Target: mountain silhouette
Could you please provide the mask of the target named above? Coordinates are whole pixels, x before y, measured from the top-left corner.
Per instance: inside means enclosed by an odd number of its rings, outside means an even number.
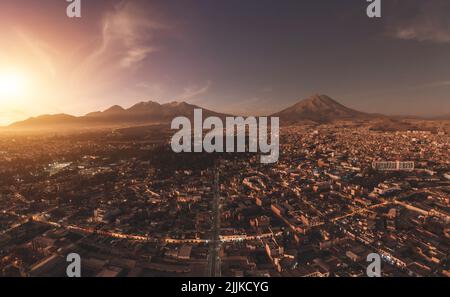
[[[273,116],[280,117],[280,120],[285,123],[292,123],[304,121],[311,121],[319,123],[326,123],[338,120],[354,120],[371,119],[377,117],[377,115],[362,112],[351,109],[339,103],[326,95],[314,95],[305,99],[279,112],[272,115]]]
[[[193,119],[194,109],[202,108],[185,102],[173,102],[165,104],[161,104],[151,101],[138,103],[127,109],[117,105],[111,107],[103,111],[89,113],[84,116],[77,117],[65,114],[47,115],[29,118],[29,119],[11,124],[8,128],[15,129],[57,129],[61,128],[65,129],[80,128],[113,127],[133,126],[160,123],[170,123],[175,117],[184,116]],[[224,119],[227,115],[216,112],[206,109],[202,109],[204,118],[211,116],[217,116]]]
[[[60,129],[70,129],[81,128],[85,129],[94,128],[103,128],[128,127],[155,124],[163,124],[170,123],[175,117],[184,116],[193,119],[194,109],[203,109],[203,118],[214,116],[224,119],[228,115],[206,109],[184,102],[174,102],[162,104],[152,101],[146,102],[140,102],[127,109],[117,105],[115,105],[103,111],[94,112],[78,117],[65,114],[46,115],[30,118],[26,120],[14,123],[9,126],[3,128],[22,130],[45,129],[55,130]],[[382,121],[387,119],[396,118],[376,114],[372,114],[354,110],[343,105],[326,95],[314,95],[270,116],[279,117],[282,124],[308,123],[320,124],[343,120],[353,120],[357,121],[366,120],[373,120]]]

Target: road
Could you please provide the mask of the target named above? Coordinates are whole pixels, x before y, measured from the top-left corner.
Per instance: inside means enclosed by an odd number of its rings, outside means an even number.
[[[221,225],[220,216],[220,210],[221,206],[219,188],[219,172],[217,171],[215,172],[214,185],[213,210],[212,227],[212,234],[210,242],[210,246],[208,258],[208,276],[213,277],[220,277],[221,273],[221,267],[220,250],[221,246],[220,231],[220,223]]]

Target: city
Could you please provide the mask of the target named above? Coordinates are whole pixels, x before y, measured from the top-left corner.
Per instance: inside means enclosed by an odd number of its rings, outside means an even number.
[[[450,146],[448,130],[387,132],[374,130],[368,125],[343,122],[315,126],[301,125],[282,126],[280,133],[280,160],[274,164],[260,164],[257,154],[177,154],[170,152],[167,135],[130,134],[128,129],[63,136],[1,136],[0,141],[0,223],[0,271],[3,276],[65,276],[66,255],[74,252],[82,256],[82,276],[365,276],[368,253],[379,253],[383,258],[382,276],[449,276],[449,222]],[[390,160],[412,161],[415,168],[378,168],[375,163]]]
[[[330,288],[335,295],[340,287],[345,295],[352,291],[361,296],[375,289],[388,293],[388,283],[397,287],[402,296],[421,287],[426,295],[450,278],[450,0],[282,0],[170,0],[0,0],[0,280],[13,289],[30,288],[35,292],[95,294],[83,285],[89,281],[105,295],[107,289],[123,295],[162,292],[169,296],[244,295],[308,294]],[[64,284],[62,292],[53,285],[55,279]]]

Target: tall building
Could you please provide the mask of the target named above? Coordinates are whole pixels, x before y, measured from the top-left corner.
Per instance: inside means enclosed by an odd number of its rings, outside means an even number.
[[[372,167],[376,170],[383,171],[410,171],[414,170],[415,166],[415,165],[413,161],[375,161],[372,163]]]

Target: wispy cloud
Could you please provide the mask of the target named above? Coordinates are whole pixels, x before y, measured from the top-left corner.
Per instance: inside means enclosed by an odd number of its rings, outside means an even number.
[[[407,26],[399,28],[396,30],[395,34],[397,38],[407,40],[426,41],[430,41],[440,43],[450,43],[450,33],[443,31],[439,31],[439,28],[434,26],[430,24],[429,26],[417,23],[417,24]]]
[[[439,43],[450,43],[450,20],[449,16],[450,8],[450,3],[448,0],[418,1],[412,0],[414,1],[395,1],[389,4],[397,7],[396,11],[402,11],[401,15],[392,15],[389,20],[388,33],[392,37],[404,40],[413,40],[422,42],[425,41]]]
[[[132,67],[134,65],[142,61],[151,53],[155,51],[155,49],[151,47],[140,47],[136,48],[132,48],[127,51],[125,55],[120,61],[120,66],[126,68]]]
[[[429,88],[442,87],[446,87],[450,86],[450,81],[436,81],[438,82],[434,82],[422,85],[422,88]]]
[[[85,63],[89,64],[93,64],[105,63],[123,68],[130,68],[137,65],[148,57],[152,53],[160,50],[155,41],[155,36],[159,33],[168,31],[169,27],[152,18],[135,3],[132,1],[124,1],[117,5],[115,10],[106,14],[102,21],[101,41],[99,45],[87,58]]]
[[[208,92],[211,86],[211,81],[207,81],[204,85],[190,85],[186,87],[183,91],[178,97],[182,100],[190,100],[194,99],[200,95],[202,95]]]

